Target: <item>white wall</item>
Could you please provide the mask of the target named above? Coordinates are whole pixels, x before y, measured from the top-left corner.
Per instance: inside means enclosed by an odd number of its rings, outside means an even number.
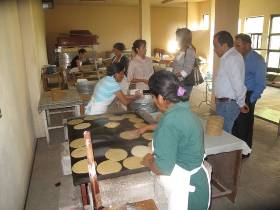
[[[35,102],[30,100],[34,95],[36,96],[40,90],[38,87],[40,80],[34,80],[32,75],[38,75],[37,72],[26,71],[27,64],[24,52],[33,53],[29,50],[25,49],[20,25],[20,21],[26,21],[33,25],[31,17],[35,17],[34,15],[37,7],[40,14],[40,1],[34,0],[24,0],[20,1],[12,0],[2,0],[0,3],[0,56],[1,60],[0,71],[0,107],[3,115],[0,119],[0,187],[0,210],[19,210],[23,209],[26,196],[35,144],[35,132],[33,126],[32,107],[35,107]],[[32,39],[37,35],[30,35],[35,32],[32,30],[28,32],[31,45],[28,49],[41,45],[42,40],[36,42]],[[28,6],[24,8],[30,13],[29,18],[22,16],[22,6]],[[32,54],[36,64],[39,64],[39,59]],[[36,16],[36,21],[40,21],[38,16]]]

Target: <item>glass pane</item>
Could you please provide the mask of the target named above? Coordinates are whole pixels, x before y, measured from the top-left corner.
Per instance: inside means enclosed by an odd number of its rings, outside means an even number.
[[[280,16],[276,16],[278,17],[273,17],[271,25],[271,33],[280,33]]]
[[[279,68],[279,62],[280,56],[280,52],[270,52],[268,56],[268,67],[273,68]]]
[[[269,49],[278,50],[280,50],[280,35],[275,35],[270,37],[270,42]]]
[[[244,32],[247,33],[262,33],[263,31],[263,25],[264,17],[250,17],[245,19],[244,28]]]
[[[257,49],[261,48],[261,35],[252,34],[251,37],[252,43],[252,47],[253,49]]]

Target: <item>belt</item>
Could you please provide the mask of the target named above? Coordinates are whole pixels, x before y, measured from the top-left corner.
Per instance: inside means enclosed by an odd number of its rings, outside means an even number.
[[[235,101],[234,99],[228,98],[222,97],[224,98],[216,98],[216,100],[222,102]]]

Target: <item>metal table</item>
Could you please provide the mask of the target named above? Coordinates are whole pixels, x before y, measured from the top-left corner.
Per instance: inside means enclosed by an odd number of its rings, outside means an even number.
[[[76,89],[70,89],[68,90],[55,90],[46,92],[42,92],[38,108],[39,113],[43,111],[44,125],[47,142],[50,143],[50,141],[49,130],[54,129],[61,128],[65,127],[63,125],[55,126],[51,126],[50,119],[50,115],[53,114],[61,113],[66,112],[73,112],[76,117],[80,116],[80,106],[84,103],[81,99],[79,94]]]

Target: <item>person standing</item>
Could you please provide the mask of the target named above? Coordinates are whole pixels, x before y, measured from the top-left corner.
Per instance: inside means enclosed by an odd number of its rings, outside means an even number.
[[[184,86],[187,91],[188,96],[190,97],[191,92],[193,88],[193,84],[187,84],[187,80],[186,79],[188,75],[190,75],[193,70],[195,64],[196,54],[195,49],[192,44],[192,32],[187,28],[181,28],[176,30],[176,39],[178,43],[180,49],[176,56],[172,65],[173,69],[174,72],[179,79],[183,81]]]
[[[151,58],[147,57],[146,54],[147,49],[146,48],[146,41],[144,40],[139,39],[134,41],[132,49],[135,54],[135,55],[129,64],[128,69],[127,77],[130,84],[136,84],[136,89],[144,90],[148,90],[149,89],[148,85],[148,81],[151,76],[154,72]]]
[[[214,46],[214,50],[217,56],[221,58],[219,68],[216,77],[214,81],[214,90],[216,105],[216,111],[218,115],[224,117],[224,130],[229,133],[232,133],[232,129],[234,122],[238,116],[240,112],[247,113],[249,110],[248,106],[245,104],[246,88],[244,83],[245,77],[245,70],[244,61],[241,54],[233,47],[233,38],[229,32],[225,31],[221,31],[215,34],[213,42]]]
[[[238,117],[235,121],[232,132],[235,136],[241,139],[246,142],[249,147],[252,148],[253,127],[254,123],[254,113],[255,105],[257,101],[261,96],[266,86],[266,65],[264,60],[262,56],[257,53],[256,51],[252,50],[251,45],[252,44],[250,35],[244,34],[239,34],[235,36],[235,47],[239,53],[240,52],[244,59],[245,65],[245,84],[247,89],[246,96],[246,103],[249,107],[250,112],[246,113],[240,113]]]

